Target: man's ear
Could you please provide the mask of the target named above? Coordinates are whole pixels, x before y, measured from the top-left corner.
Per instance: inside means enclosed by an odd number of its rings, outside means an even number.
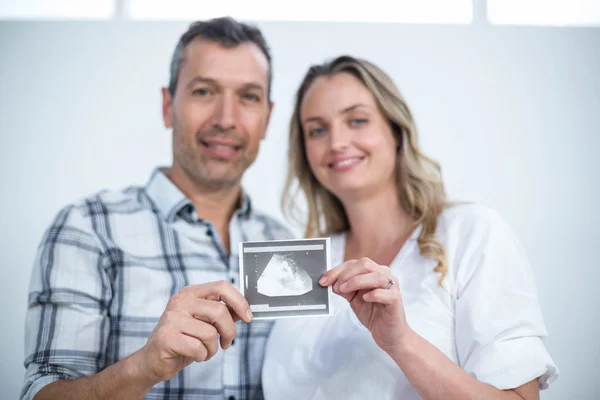
[[[168,88],[162,87],[162,108],[163,118],[164,124],[167,129],[172,129],[172,98]]]
[[[265,125],[262,137],[261,139],[265,139],[268,128],[269,123],[273,108],[274,108],[274,102],[270,101],[268,105],[268,107]]]

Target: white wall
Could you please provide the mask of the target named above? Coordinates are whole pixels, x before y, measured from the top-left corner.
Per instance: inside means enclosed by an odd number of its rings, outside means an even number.
[[[425,151],[441,161],[450,196],[480,202],[498,210],[514,229],[528,251],[536,275],[542,307],[550,334],[549,348],[563,374],[542,399],[590,399],[600,397],[595,361],[600,357],[600,321],[598,313],[600,274],[596,255],[600,240],[600,220],[592,205],[598,200],[600,163],[596,154],[600,148],[600,28],[525,28],[478,25],[461,26],[289,23],[260,23],[274,52],[274,98],[277,102],[269,132],[257,161],[244,180],[259,207],[281,216],[278,207],[286,155],[286,131],[295,89],[308,64],[344,52],[369,58],[379,64],[394,77],[416,115]],[[23,376],[23,334],[29,276],[38,240],[55,212],[65,204],[103,188],[116,188],[134,183],[144,183],[154,165],[170,163],[170,133],[163,128],[160,113],[160,86],[165,84],[171,52],[188,23],[98,22],[0,22],[0,174],[3,194],[0,203],[0,319],[2,323],[0,376],[1,398],[17,399]]]

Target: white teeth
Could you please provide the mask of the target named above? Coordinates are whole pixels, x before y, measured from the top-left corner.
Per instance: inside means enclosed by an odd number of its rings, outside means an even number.
[[[235,150],[235,147],[226,145],[218,144],[208,144],[208,147],[214,148],[220,150]]]
[[[352,164],[353,163],[356,161],[360,160],[361,159],[357,157],[355,158],[351,158],[344,160],[338,162],[333,164],[334,167],[340,167]]]

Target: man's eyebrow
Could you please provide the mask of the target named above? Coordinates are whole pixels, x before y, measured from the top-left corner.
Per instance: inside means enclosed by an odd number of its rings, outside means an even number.
[[[213,85],[217,85],[219,84],[216,79],[202,76],[196,76],[190,80],[186,86],[190,88],[196,84],[200,83],[204,83]],[[240,90],[253,90],[251,89],[257,90],[266,91],[263,85],[257,82],[248,82],[241,86]]]
[[[187,84],[186,86],[189,88],[198,83],[206,83],[215,85],[217,82],[215,79],[201,76],[196,76],[190,80]]]
[[[265,87],[261,84],[257,82],[249,82],[242,85],[242,89],[255,89],[263,91],[265,90]]]

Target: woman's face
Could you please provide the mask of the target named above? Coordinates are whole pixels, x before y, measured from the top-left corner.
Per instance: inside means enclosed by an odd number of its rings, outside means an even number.
[[[341,200],[354,198],[372,194],[382,189],[389,189],[389,185],[395,185],[396,143],[390,126],[387,120],[381,113],[372,94],[359,80],[349,73],[338,73],[333,76],[317,78],[305,95],[300,111],[300,117],[303,130],[308,163],[318,181]]]

